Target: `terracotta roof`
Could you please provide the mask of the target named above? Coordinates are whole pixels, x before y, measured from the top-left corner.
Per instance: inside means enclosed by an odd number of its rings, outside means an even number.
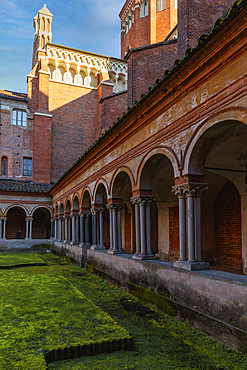
[[[0,97],[12,99],[17,100],[27,101],[28,100],[27,95],[26,93],[22,93],[16,92],[5,90],[0,89]]]
[[[20,192],[37,193],[48,193],[52,185],[50,184],[35,184],[30,181],[15,180],[5,179],[0,179],[0,191]]]

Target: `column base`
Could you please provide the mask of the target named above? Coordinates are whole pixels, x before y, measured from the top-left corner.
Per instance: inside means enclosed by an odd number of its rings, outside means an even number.
[[[106,250],[106,248],[102,245],[93,245],[89,248],[92,250]]]
[[[75,242],[71,241],[70,243],[71,247],[72,245],[77,246],[79,246],[79,242]]]
[[[173,262],[173,267],[184,269],[190,271],[207,270],[211,269],[210,268],[210,264],[206,262],[202,261],[203,262],[194,261],[196,262],[182,261],[178,261],[180,260]]]
[[[112,249],[108,249],[107,252],[107,253],[112,254],[120,254],[122,253],[117,250]]]

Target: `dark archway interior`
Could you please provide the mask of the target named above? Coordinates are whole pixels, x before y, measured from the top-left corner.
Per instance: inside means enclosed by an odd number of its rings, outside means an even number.
[[[33,239],[49,239],[51,235],[50,234],[51,230],[50,217],[50,212],[45,208],[39,208],[34,212],[33,217],[32,236]]]
[[[18,231],[21,231],[21,239],[25,239],[26,235],[26,224],[25,220],[26,216],[25,212],[22,208],[16,207],[12,207],[7,213],[6,237],[8,239],[14,239],[15,236]]]
[[[247,166],[247,148],[246,144],[247,128],[243,123],[236,121],[229,120],[221,122],[210,128],[201,136],[192,152],[189,172],[192,173],[204,174],[203,182],[208,183],[208,190],[202,196],[202,246],[203,258],[212,264],[212,268],[225,267],[226,272],[229,268],[242,270],[242,248],[241,225],[241,200],[240,193],[245,194],[247,186],[246,170]]]

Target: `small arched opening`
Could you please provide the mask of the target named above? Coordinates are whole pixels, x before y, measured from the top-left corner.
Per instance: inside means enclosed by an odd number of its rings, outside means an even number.
[[[51,228],[50,217],[50,213],[46,208],[42,207],[37,209],[36,209],[33,214],[32,233],[32,238],[35,239],[49,239],[51,236]]]
[[[7,239],[14,239],[18,231],[19,233],[20,231],[20,239],[25,239],[26,235],[26,223],[25,218],[26,220],[26,214],[24,210],[20,207],[13,207],[8,210],[7,215],[6,236]]]

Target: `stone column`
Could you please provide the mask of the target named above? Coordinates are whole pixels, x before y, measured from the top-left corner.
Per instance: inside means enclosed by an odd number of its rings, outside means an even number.
[[[59,242],[62,241],[62,219],[61,215],[58,219],[58,240]]]
[[[26,218],[25,220],[26,222],[26,234],[25,239],[28,239],[28,229],[29,219]]]
[[[68,217],[66,214],[64,217],[64,229],[65,233],[64,238],[64,242],[67,242],[68,240]]]
[[[78,245],[79,243],[79,217],[78,213],[75,217],[75,244]]]
[[[113,233],[112,214],[113,209],[112,204],[108,204],[107,206],[106,204],[106,207],[109,211],[109,221],[110,237],[110,247],[108,251],[106,252],[111,253],[112,253],[113,247]]]
[[[148,258],[156,258],[153,253],[151,247],[151,222],[150,209],[150,205],[151,203],[154,199],[154,197],[153,197],[149,196],[151,197],[146,197],[146,226],[147,244],[147,254]]]
[[[99,245],[100,249],[104,249],[105,250],[103,234],[103,215],[104,209],[99,209]]]
[[[141,250],[140,235],[140,214],[138,198],[131,198],[131,202],[134,204],[135,208],[135,222],[136,240],[136,250],[132,258],[138,258],[140,254]]]
[[[29,238],[32,239],[32,223],[33,219],[29,219],[29,225],[30,223],[29,232]]]
[[[117,227],[118,233],[117,231],[118,237],[118,253],[122,254],[125,253],[125,252],[122,247],[122,227],[121,216],[121,212],[123,208],[123,205],[121,204],[119,204],[117,208]]]
[[[54,239],[57,240],[57,220],[58,219],[54,218]]]
[[[88,212],[86,213],[85,222],[85,244],[88,246],[90,246],[90,224],[89,222],[90,212]]]
[[[143,259],[147,257],[146,244],[146,234],[145,209],[145,199],[141,197],[139,198],[140,212],[140,227],[141,245],[141,254],[140,252],[141,259]]]
[[[185,195],[183,191],[183,187],[175,186],[173,188],[173,192],[178,196],[179,202],[179,240],[180,254],[179,261],[186,261],[186,227],[185,208]]]
[[[202,192],[207,189],[206,184],[198,183],[188,183],[173,187],[173,191],[179,196],[179,221],[180,243],[180,259],[172,264],[176,267],[183,268],[191,271],[198,270],[209,269],[209,264],[203,261],[201,255],[201,204],[200,200]],[[187,236],[188,258],[186,261],[186,219],[187,221]],[[185,198],[186,200],[186,213],[185,210]]]
[[[54,221],[51,217],[50,221],[51,223],[51,238],[49,239],[53,239],[53,235],[54,225]]]
[[[71,240],[70,244],[73,245],[75,242],[75,216],[76,216],[75,214],[71,214],[72,225],[71,226]]]
[[[86,213],[84,212],[80,212],[80,246],[82,247],[85,243],[85,217]]]
[[[187,228],[188,236],[187,234],[188,246],[188,262],[195,262],[195,229],[194,208],[194,195],[196,190],[194,189],[190,189],[192,190],[186,190],[186,194],[187,214]]]
[[[97,209],[93,208],[91,209],[92,221],[92,244],[91,249],[97,249]]]
[[[4,218],[3,221],[4,225],[3,223],[3,239],[6,239],[6,226],[7,218]]]
[[[0,239],[2,239],[2,219],[0,219]]]

